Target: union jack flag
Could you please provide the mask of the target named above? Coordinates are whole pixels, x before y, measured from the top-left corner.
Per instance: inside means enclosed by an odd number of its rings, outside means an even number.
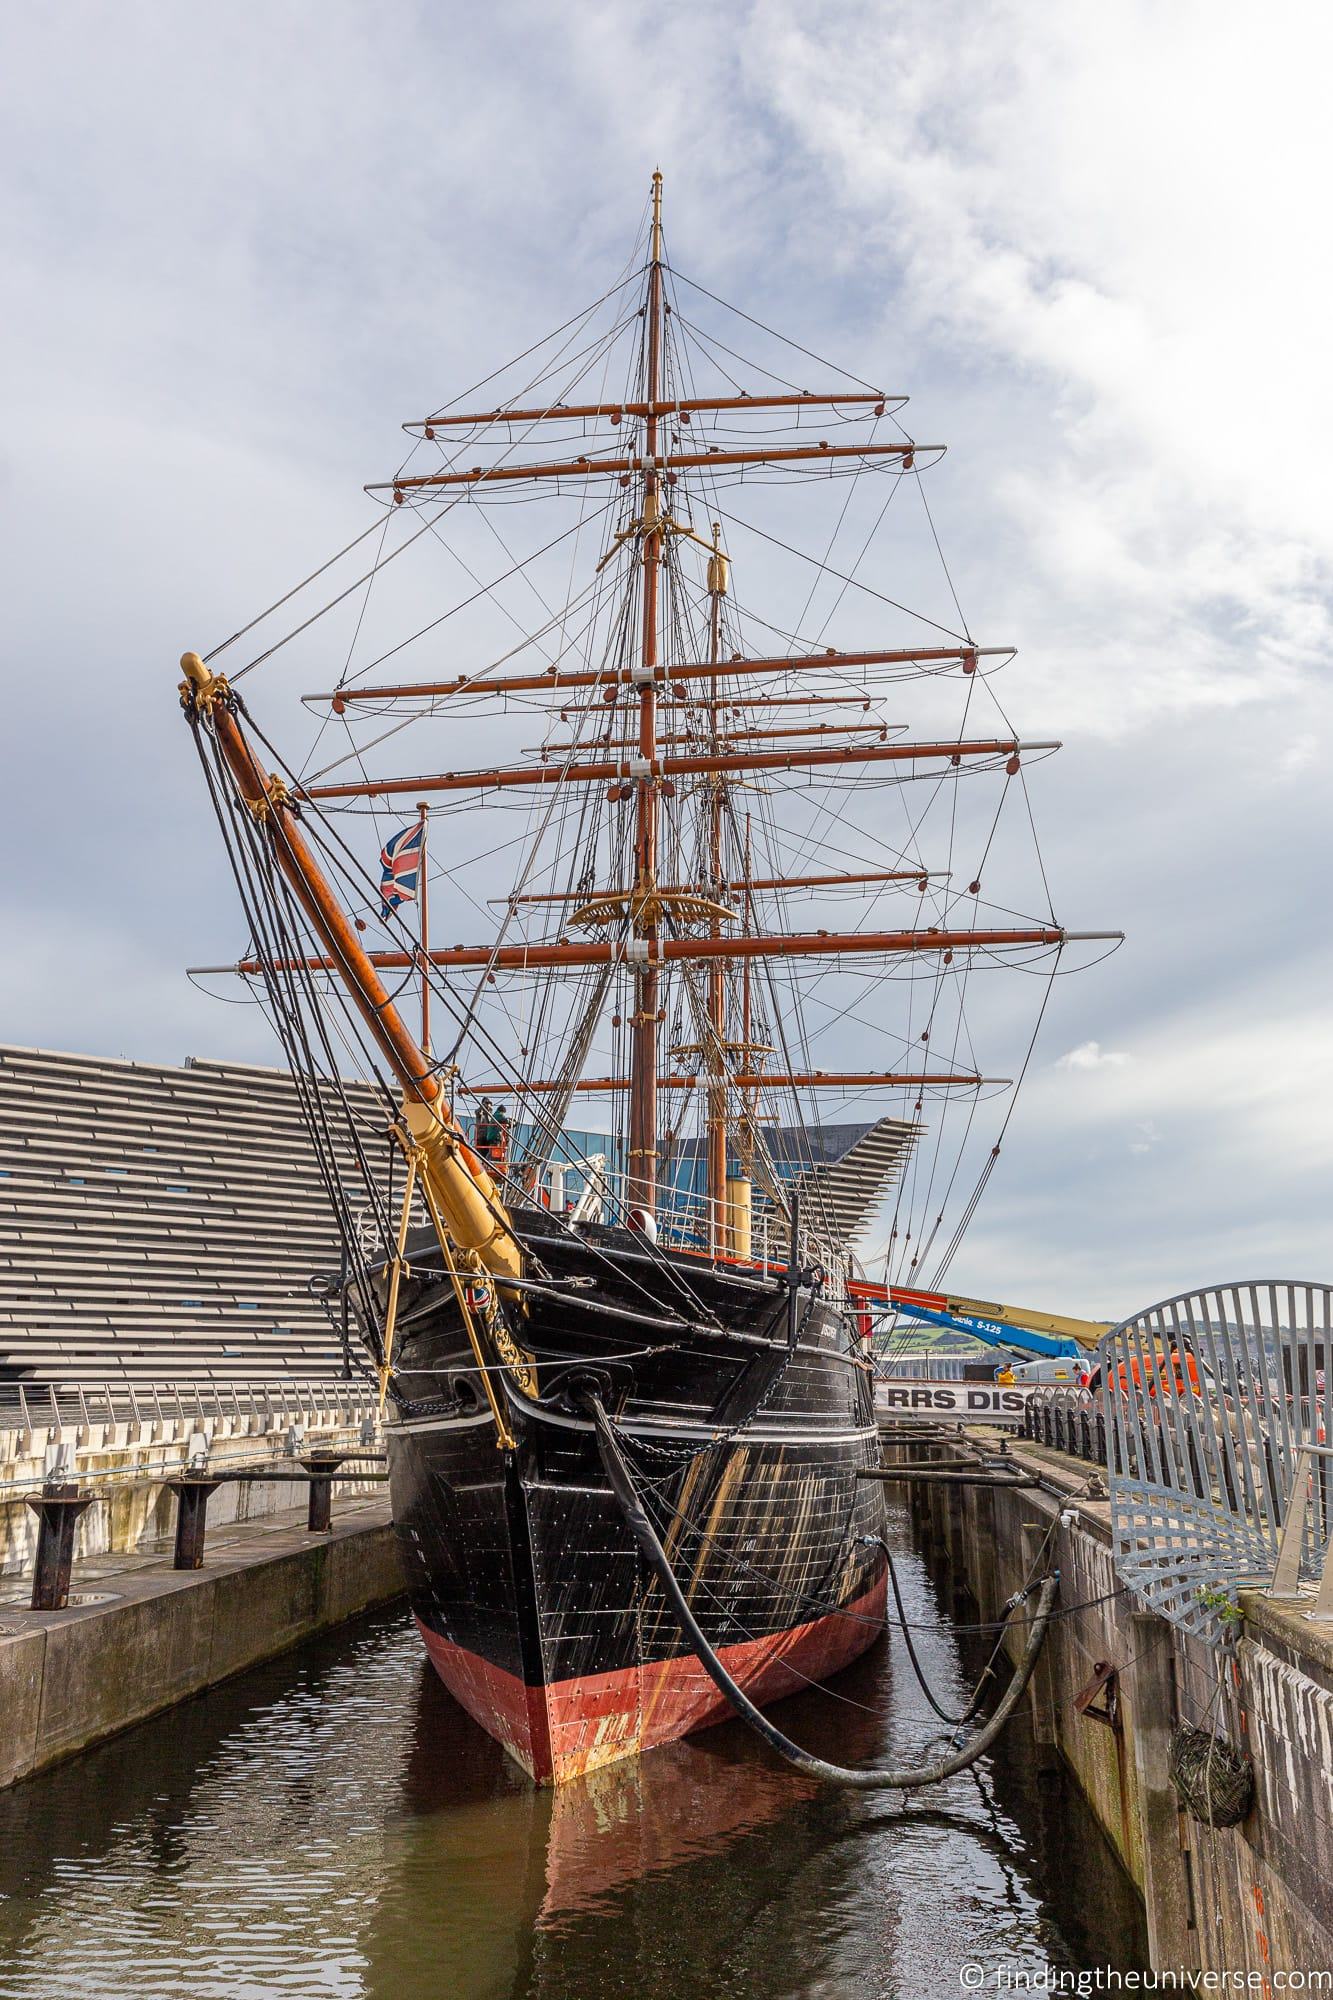
[[[424,826],[420,820],[394,834],[382,848],[380,860],[382,864],[381,892],[382,900],[381,921],[387,920],[392,911],[417,897]]]

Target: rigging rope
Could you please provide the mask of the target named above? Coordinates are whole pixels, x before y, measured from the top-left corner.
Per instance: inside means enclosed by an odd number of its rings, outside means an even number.
[[[414,500],[418,515],[408,539],[385,554],[392,510],[271,608],[277,611],[380,527],[380,549],[372,569],[240,670],[243,675],[363,585],[365,592],[338,685],[351,682],[482,597],[523,631],[522,643],[503,652],[475,677],[466,702],[470,710],[486,698],[486,677],[500,664],[554,632],[560,660],[572,654],[585,663],[622,664],[633,657],[634,592],[619,588],[638,561],[638,544],[621,529],[623,559],[579,594],[572,587],[581,537],[590,526],[601,525],[601,546],[608,551],[614,526],[625,521],[615,493],[600,507],[592,506],[590,484],[582,482],[578,519],[530,557],[518,560],[487,509],[500,495],[468,488],[468,497],[483,505],[480,520],[504,551],[510,565],[488,584],[441,531],[441,523],[458,501]],[[456,1024],[451,1047],[434,1068],[449,1069],[468,1048],[515,1077],[514,1094],[523,1107],[528,1133],[521,1155],[526,1170],[562,1149],[586,1157],[588,1146],[564,1147],[563,1125],[572,1101],[572,1087],[596,1036],[598,1004],[631,977],[625,970],[608,967],[604,977],[577,983],[585,990],[572,992],[555,978],[496,980],[496,951],[519,923],[517,897],[531,880],[566,880],[571,897],[578,882],[587,890],[595,885],[597,855],[616,856],[626,844],[628,803],[609,803],[599,789],[555,785],[525,808],[527,827],[519,842],[498,843],[525,849],[516,882],[496,928],[491,954],[467,998],[453,990],[448,976],[420,963],[410,931],[396,911],[388,924],[390,935],[405,934],[414,964],[403,976],[402,991],[419,973]],[[753,985],[754,1031],[777,1044],[789,1076],[814,1066],[817,1044],[849,1020],[891,1035],[884,1021],[867,1019],[863,997],[889,976],[908,978],[908,1035],[901,1037],[904,1069],[923,1039],[948,1050],[955,1066],[964,1047],[976,1067],[966,1008],[971,975],[983,961],[974,950],[951,973],[946,966],[887,968],[850,990],[844,985],[830,1001],[818,990],[836,969],[760,960]],[[577,422],[585,439],[591,436],[586,419],[559,421],[559,405],[586,379],[601,405],[618,355],[625,355],[625,404],[643,370],[647,324],[635,293],[625,289],[643,278],[637,246],[624,273],[598,300],[505,366],[515,369],[537,355],[527,388],[535,396],[539,388],[559,436]],[[696,521],[696,505],[707,500],[711,516],[736,523],[775,549],[813,565],[814,577],[795,625],[799,633],[824,582],[840,586],[814,637],[789,637],[787,643],[808,648],[812,657],[847,594],[854,589],[909,615],[950,638],[970,645],[967,626],[939,539],[918,463],[912,465],[927,522],[963,630],[961,635],[864,583],[858,573],[906,473],[896,468],[881,502],[879,488],[863,489],[877,508],[850,567],[835,568],[830,560],[838,541],[852,526],[853,487],[840,497],[822,558],[814,557],[721,507],[718,496],[731,475],[705,465],[692,481],[683,481],[668,500],[684,527]],[[951,848],[957,832],[960,788],[956,776],[934,775],[919,813],[900,782],[896,790],[906,819],[906,839],[897,853],[879,831],[854,827],[847,811],[846,788],[835,777],[808,784],[800,795],[811,810],[803,832],[786,835],[775,823],[773,787],[759,784],[756,816],[777,872],[785,852],[790,870],[809,855],[840,852],[831,835],[840,830],[858,860],[868,842],[897,861],[920,859],[923,876],[927,876],[922,840],[927,818],[938,799],[948,797]],[[363,666],[354,667],[370,594],[381,569],[428,532],[480,588],[429,624]],[[946,1130],[952,1132],[954,1099],[947,1095],[929,1147],[914,1148],[908,1172],[899,1178],[894,1210],[894,1242],[904,1224],[899,1255],[914,1273],[933,1249],[965,1161],[973,1159],[971,1148],[981,1092],[972,1092],[956,1155],[946,1150]],[[745,1092],[732,1120],[746,1131],[743,1148],[780,1211],[786,1176],[796,1173],[805,1185],[815,1212],[820,1196],[818,1170],[826,1154],[821,1098],[783,1085],[784,1112],[790,1099],[790,1124],[770,1145]],[[661,360],[665,401],[676,403],[676,414],[664,419],[674,447],[683,443],[696,355],[714,369],[716,352],[736,353],[681,311],[678,285],[688,286],[722,306],[727,304],[667,263],[664,277],[669,294],[664,321]],[[296,1057],[312,1075],[337,1066],[335,1045],[366,1051],[358,1024],[319,975],[272,978],[266,964],[266,1004],[275,1017],[295,1001],[315,1011],[330,1009],[328,1026],[309,1025],[295,1043]],[[661,628],[664,661],[700,654],[706,631],[705,598],[682,562],[685,543],[668,534],[663,555]],[[686,785],[678,798],[667,787],[660,802],[662,867],[681,882],[704,875],[701,830],[690,835],[695,793]],[[719,1035],[704,1007],[704,975],[663,967],[661,982],[663,1019],[685,1007],[713,1064]],[[572,739],[562,758],[568,763],[582,740],[597,733],[599,714],[610,742],[638,699],[634,689],[613,689],[610,703],[576,703]],[[691,440],[777,434],[814,420],[810,410],[797,407],[786,417],[754,427],[754,412],[715,412],[711,430],[695,416]],[[344,881],[355,885],[363,907],[375,908],[377,886],[326,821],[303,807],[308,822],[318,829],[314,839]],[[710,688],[712,708],[683,687],[669,696],[683,734],[715,742],[717,705],[733,688],[725,673]],[[562,608],[554,609],[532,573],[534,561],[568,539],[572,546]],[[289,907],[264,930],[247,905],[259,959],[286,950],[301,928],[299,913]],[[365,753],[420,718],[411,714],[365,741],[343,714],[349,748],[326,772],[352,760],[365,772]],[[660,1171],[669,1195],[680,1177],[677,1145],[691,1100],[680,1101],[673,1129],[665,1132]],[[986,1159],[959,1224],[941,1259],[940,1273],[947,1269],[998,1157],[998,1144]],[[532,592],[548,616],[533,634],[500,592],[510,584]],[[455,436],[434,438],[442,465],[453,466],[488,426],[459,426]],[[249,900],[291,898],[284,882],[273,879],[271,857],[255,864]],[[727,646],[743,647],[750,622],[765,623],[728,596],[725,606]],[[494,464],[503,464],[533,432],[536,420],[511,419]],[[946,918],[963,892],[946,879],[941,890],[929,889],[926,909],[938,919]],[[563,1087],[546,1103],[524,1087],[535,1066],[550,1072]],[[723,872],[729,879],[736,874],[741,832],[729,797],[725,837],[731,853]],[[481,908],[459,877],[463,866],[481,866],[484,855],[451,866],[446,875],[464,899]],[[977,880],[994,843],[1007,786],[973,871]],[[1035,1031],[999,1133],[1002,1140],[1033,1053]],[[836,395],[820,425],[858,423],[864,419],[837,407]],[[611,1030],[616,1073],[625,1067],[619,1021],[626,1009],[619,1008]],[[1039,1029],[1060,963],[1058,951],[1045,973],[1046,984],[1037,1023]],[[998,713],[1004,714],[983,670],[969,676],[963,723],[978,680],[987,685]],[[866,898],[855,927],[868,925],[885,888]],[[661,920],[668,935],[684,935],[689,925],[670,910]],[[658,1260],[681,1298],[692,1293],[668,1260]],[[875,413],[870,438],[883,413],[906,440],[909,437],[891,407]],[[907,671],[924,680],[940,671],[929,663],[913,663]],[[633,424],[619,435],[619,448],[632,448],[638,438]],[[616,1143],[623,1144],[624,1100],[615,1110]],[[737,308],[726,308],[767,335],[774,331]],[[915,981],[928,979],[923,1025]],[[226,641],[220,652],[270,614],[266,613]],[[1024,773],[1024,803],[1034,842],[1035,833]],[[869,698],[866,685],[851,683],[851,695]],[[842,372],[843,379],[880,395],[872,386]],[[1050,896],[1039,848],[1037,852],[1048,908]],[[789,341],[787,346],[817,361],[813,351]],[[414,440],[404,467],[428,440]],[[478,390],[505,372],[502,368],[473,387]],[[552,906],[558,923],[570,906]],[[824,1233],[833,1234],[831,1215],[823,1216]],[[368,815],[379,830],[378,809],[372,804]],[[911,1113],[921,1111],[920,1086]],[[944,1180],[943,1200],[936,1201],[936,1188]],[[739,355],[747,368],[763,365]],[[546,713],[553,717],[556,704],[545,701]],[[876,675],[883,686],[896,676]],[[793,675],[774,678],[794,686]],[[904,1116],[911,1100],[905,1085]],[[764,369],[775,383],[785,378]],[[458,406],[461,396],[436,415]],[[578,607],[588,614],[573,622]]]

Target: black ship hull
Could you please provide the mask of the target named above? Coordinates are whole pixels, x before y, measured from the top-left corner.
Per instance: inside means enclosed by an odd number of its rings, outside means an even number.
[[[426,1243],[403,1295],[395,1418],[387,1430],[392,1500],[415,1614],[431,1658],[449,1690],[537,1781],[559,1783],[722,1718],[727,1704],[687,1647],[639,1555],[605,1477],[582,1395],[591,1383],[611,1413],[705,1634],[752,1697],[772,1700],[825,1677],[863,1652],[883,1630],[884,1557],[870,1541],[883,1527],[883,1486],[856,1476],[878,1460],[870,1374],[847,1319],[814,1287],[800,1289],[792,1312],[785,1280],[676,1253],[650,1252],[640,1236],[523,1211],[515,1218],[537,1280],[520,1337],[536,1360],[536,1397],[506,1367],[493,1373],[515,1444],[502,1450],[451,1284],[430,1277]]]

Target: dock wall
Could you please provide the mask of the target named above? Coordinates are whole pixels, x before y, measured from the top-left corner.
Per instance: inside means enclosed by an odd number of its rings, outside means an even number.
[[[376,1604],[397,1597],[404,1589],[396,1541],[382,1492],[369,1499],[336,1500],[332,1532],[312,1535],[305,1527],[304,1489],[287,1487],[286,1511],[267,1520],[209,1530],[204,1569],[176,1572],[169,1559],[87,1562],[75,1570],[74,1589],[85,1600],[57,1613],[35,1613],[11,1602],[0,1609],[0,1785],[8,1784],[59,1761]],[[301,1508],[290,1507],[292,1491],[301,1491]]]
[[[1090,1467],[1040,1446],[1011,1442],[1008,1455],[1042,1485],[1015,1489],[919,1483],[889,1489],[909,1499],[921,1542],[976,1603],[982,1620],[998,1619],[1041,1555],[1061,1570],[1060,1603],[1029,1696],[1039,1748],[1066,1765],[1145,1900],[1153,1967],[1254,1972],[1258,1987],[1278,1968],[1323,1974],[1333,1967],[1333,1627],[1314,1625],[1297,1609],[1245,1592],[1243,1636],[1229,1659],[1156,1616],[1138,1613],[1113,1570],[1109,1502],[1088,1495]],[[1242,1826],[1225,1830],[1195,1821],[1182,1810],[1169,1772],[1170,1735],[1180,1719],[1222,1731],[1248,1748],[1255,1766],[1256,1802]],[[1074,1699],[1093,1682],[1101,1662],[1117,1668],[1115,1727],[1077,1709]],[[921,1455],[919,1444],[885,1444],[885,1459]]]

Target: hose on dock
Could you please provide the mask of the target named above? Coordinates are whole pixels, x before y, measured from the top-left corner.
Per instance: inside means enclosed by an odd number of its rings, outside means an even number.
[[[601,1399],[593,1393],[586,1401],[595,1424],[603,1467],[635,1541],[655,1574],[681,1631],[705,1670],[738,1715],[786,1761],[805,1773],[827,1782],[862,1790],[913,1790],[939,1783],[974,1764],[996,1740],[1027,1688],[1048,1629],[1058,1589],[1058,1571],[1045,1576],[1024,1648],[1006,1691],[989,1719],[962,1748],[919,1769],[903,1770],[836,1766],[791,1741],[755,1706],[727,1670],[704,1635],[683,1592],[636,1487]]]

